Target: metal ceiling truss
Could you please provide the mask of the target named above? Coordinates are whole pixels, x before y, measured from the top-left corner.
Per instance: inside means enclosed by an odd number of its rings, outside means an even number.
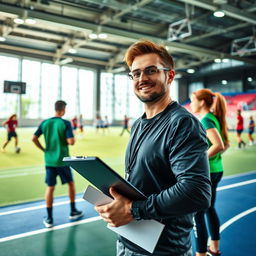
[[[256,60],[243,57],[238,54],[234,55],[223,53],[213,50],[188,44],[190,42],[235,30],[256,23],[256,15],[252,14],[255,8],[251,8],[246,12],[225,4],[225,1],[210,1],[204,0],[200,1],[192,0],[176,0],[193,6],[185,9],[187,13],[184,13],[187,17],[192,15],[194,6],[213,11],[220,7],[224,11],[226,15],[239,20],[245,21],[247,23],[237,24],[224,29],[218,29],[202,35],[192,37],[185,39],[181,42],[171,42],[167,40],[165,36],[159,37],[147,34],[144,31],[136,32],[112,25],[112,21],[116,21],[127,14],[137,10],[148,12],[154,12],[145,6],[151,2],[155,2],[152,0],[145,0],[137,1],[136,4],[126,4],[113,0],[104,1],[100,0],[83,0],[84,3],[99,5],[112,9],[99,14],[96,21],[87,21],[79,17],[80,19],[59,14],[49,13],[29,8],[30,0],[23,0],[21,6],[17,6],[0,3],[1,12],[8,13],[19,16],[24,14],[24,8],[28,16],[45,22],[49,25],[60,26],[72,32],[64,37],[60,38],[61,43],[55,52],[49,54],[45,51],[33,50],[38,53],[44,54],[53,58],[55,63],[60,63],[62,59],[70,57],[65,55],[70,47],[80,48],[87,45],[90,40],[88,37],[89,32],[101,31],[126,42],[120,48],[115,50],[109,61],[90,60],[89,63],[97,64],[106,66],[108,70],[120,67],[122,60],[121,56],[130,44],[141,39],[146,39],[161,43],[169,47],[169,51],[173,54],[188,54],[196,57],[199,61],[189,62],[189,66],[199,63],[203,63],[220,57],[234,59],[242,61],[256,65]],[[25,29],[23,26],[17,27],[12,27],[9,25],[2,25],[2,33],[12,34],[14,28]],[[186,61],[182,61],[176,60],[177,68],[181,68],[185,65]],[[168,15],[159,13],[159,17],[167,23]],[[74,56],[74,60],[81,61],[82,57]],[[16,45],[16,49],[26,51],[23,46],[17,47]],[[9,48],[1,44],[0,48]],[[193,18],[189,17],[192,25],[193,24]],[[47,37],[41,39],[47,41]],[[83,58],[88,62],[89,58]],[[194,19],[195,21],[201,17],[194,18]]]

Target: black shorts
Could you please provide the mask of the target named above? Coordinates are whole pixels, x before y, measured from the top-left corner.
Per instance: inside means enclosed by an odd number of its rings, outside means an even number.
[[[243,129],[238,129],[236,130],[237,134],[241,134],[243,131]]]
[[[45,183],[49,186],[55,186],[57,182],[57,176],[61,176],[60,177],[62,184],[68,183],[74,180],[73,179],[73,178],[71,170],[69,166],[57,167],[53,167],[45,166],[46,170]]]
[[[15,137],[16,139],[17,135],[15,131],[12,132],[8,132],[7,136],[7,140],[10,141],[12,137]]]
[[[250,130],[249,129],[248,134],[252,135],[254,132],[254,130]]]

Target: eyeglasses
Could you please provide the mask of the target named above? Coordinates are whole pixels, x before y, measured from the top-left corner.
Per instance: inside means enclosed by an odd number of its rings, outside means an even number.
[[[170,68],[162,67],[153,66],[149,66],[144,69],[142,71],[141,69],[137,69],[128,73],[128,77],[132,80],[136,80],[135,81],[139,80],[140,77],[142,72],[147,76],[151,76],[157,73],[161,70],[168,71],[170,70]]]

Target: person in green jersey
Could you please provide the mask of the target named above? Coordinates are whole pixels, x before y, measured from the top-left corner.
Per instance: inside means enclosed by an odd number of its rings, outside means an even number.
[[[63,157],[69,156],[69,152],[68,145],[75,145],[75,140],[70,122],[61,118],[65,114],[66,102],[60,100],[55,103],[55,116],[43,121],[38,128],[34,134],[32,140],[37,147],[44,152],[44,157],[46,169],[46,174],[45,183],[48,185],[46,189],[45,196],[47,211],[47,217],[45,217],[43,222],[45,227],[49,228],[53,226],[53,216],[52,212],[53,204],[53,196],[56,183],[57,176],[59,176],[61,180],[62,184],[68,183],[69,189],[69,195],[71,206],[71,210],[69,218],[72,220],[75,220],[83,216],[83,212],[76,209],[75,204],[75,187],[71,170],[69,166],[66,166],[64,162],[62,161]],[[45,147],[40,143],[39,138],[43,133],[45,141]]]
[[[216,193],[217,186],[223,175],[222,154],[229,146],[228,132],[226,120],[226,102],[224,97],[220,93],[215,93],[208,89],[200,89],[192,94],[190,107],[193,113],[197,113],[202,117],[201,122],[205,128],[208,141],[208,154],[210,169],[210,174],[212,185],[212,193],[211,206],[205,211],[198,212],[195,216],[195,228],[194,226],[196,241],[197,256],[206,256],[208,251],[212,256],[221,255],[220,248],[220,231],[219,233],[220,223],[215,207]],[[210,245],[207,249],[208,234],[204,216],[206,213],[211,239]]]

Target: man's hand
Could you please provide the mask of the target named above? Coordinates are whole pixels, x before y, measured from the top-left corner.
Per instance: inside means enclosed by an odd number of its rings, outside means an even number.
[[[103,219],[105,221],[111,226],[114,227],[118,227],[127,224],[131,221],[133,220],[133,218],[130,211],[132,205],[132,201],[131,201],[125,197],[119,194],[111,187],[109,191],[111,195],[114,199],[111,203],[104,205],[100,206],[96,206],[95,209],[100,215]]]

